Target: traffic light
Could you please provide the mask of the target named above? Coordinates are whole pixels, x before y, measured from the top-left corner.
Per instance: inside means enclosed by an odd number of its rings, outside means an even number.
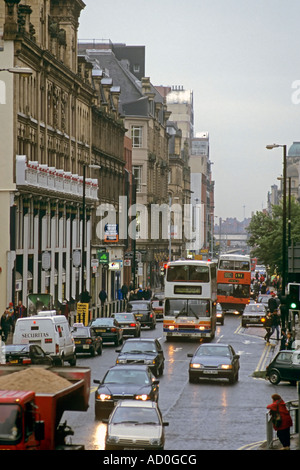
[[[288,285],[288,308],[291,310],[300,310],[300,284],[295,283],[291,283],[289,284]]]

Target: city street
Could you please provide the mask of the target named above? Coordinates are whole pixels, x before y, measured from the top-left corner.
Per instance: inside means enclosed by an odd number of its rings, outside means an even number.
[[[162,322],[158,322],[155,331],[144,328],[141,336],[160,338],[165,354],[165,366],[164,375],[160,378],[160,390],[159,405],[165,421],[170,422],[166,429],[166,441],[165,450],[238,450],[250,444],[266,440],[266,407],[271,401],[271,395],[276,392],[282,395],[285,401],[296,399],[297,395],[296,388],[287,383],[281,383],[275,387],[264,379],[252,377],[255,371],[264,370],[279,346],[271,347],[266,345],[263,339],[266,330],[258,327],[240,328],[240,316],[226,314],[224,326],[218,326],[214,342],[230,343],[240,357],[240,369],[239,380],[234,386],[225,381],[208,381],[192,384],[188,382],[188,369],[189,359],[186,354],[194,352],[199,343],[179,340],[167,343],[162,336]],[[78,365],[91,367],[92,373],[91,393],[89,410],[84,413],[66,413],[63,417],[74,430],[73,442],[83,444],[87,450],[103,450],[106,425],[94,419],[94,392],[96,388],[93,379],[101,379],[108,368],[114,365],[117,354],[114,345],[106,344],[102,356],[90,357],[78,356]]]

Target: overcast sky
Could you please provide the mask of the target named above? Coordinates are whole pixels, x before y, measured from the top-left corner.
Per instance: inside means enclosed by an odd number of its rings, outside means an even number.
[[[271,143],[286,144],[288,148],[296,141],[300,141],[300,43],[299,34],[300,0],[160,0],[83,0],[86,5],[80,16],[79,39],[106,39],[131,45],[144,45],[146,49],[146,76],[149,76],[153,85],[180,85],[194,92],[195,132],[208,131],[210,138],[210,156],[215,184],[215,216],[224,218],[235,217],[240,220],[267,206],[267,194],[273,184],[278,184],[277,178],[282,174],[282,149],[266,150],[265,146]]]

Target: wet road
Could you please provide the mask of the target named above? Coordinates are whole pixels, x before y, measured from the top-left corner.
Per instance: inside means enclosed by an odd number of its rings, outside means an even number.
[[[154,332],[144,328],[141,336],[160,338],[165,354],[165,366],[164,375],[160,378],[160,390],[159,405],[165,421],[169,422],[166,432],[165,450],[238,450],[252,443],[266,440],[266,407],[271,401],[271,395],[276,392],[281,394],[285,401],[297,399],[297,388],[285,382],[273,387],[267,380],[252,377],[255,370],[264,370],[277,350],[278,346],[274,347],[266,346],[263,338],[265,331],[260,327],[241,328],[239,316],[227,314],[224,325],[218,326],[214,342],[230,343],[240,357],[240,369],[239,380],[234,386],[225,381],[207,381],[191,385],[188,380],[188,369],[189,359],[186,354],[194,352],[199,343],[190,341],[177,340],[173,342],[165,342],[162,333],[162,322],[158,323]],[[106,425],[94,419],[94,394],[95,386],[92,381],[89,411],[83,413],[75,412],[65,413],[63,417],[74,430],[73,442],[83,444],[87,450],[99,450],[104,449]],[[77,360],[78,365],[91,367],[92,379],[101,379],[108,368],[114,365],[117,354],[114,345],[104,345],[103,355],[92,358],[81,356]]]

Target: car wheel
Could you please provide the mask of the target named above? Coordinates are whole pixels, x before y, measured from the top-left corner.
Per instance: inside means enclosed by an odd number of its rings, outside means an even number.
[[[98,355],[102,355],[102,346],[101,344],[98,350]]]
[[[271,370],[269,374],[269,377],[268,377],[271,384],[276,385],[280,382],[280,377],[279,373],[275,370]]]
[[[197,382],[197,378],[193,376],[189,375],[189,383],[196,383]]]
[[[95,348],[92,348],[90,352],[92,358],[93,357],[95,356]]]
[[[69,363],[71,367],[75,367],[76,365],[76,357],[75,353],[73,357],[69,362]]]

